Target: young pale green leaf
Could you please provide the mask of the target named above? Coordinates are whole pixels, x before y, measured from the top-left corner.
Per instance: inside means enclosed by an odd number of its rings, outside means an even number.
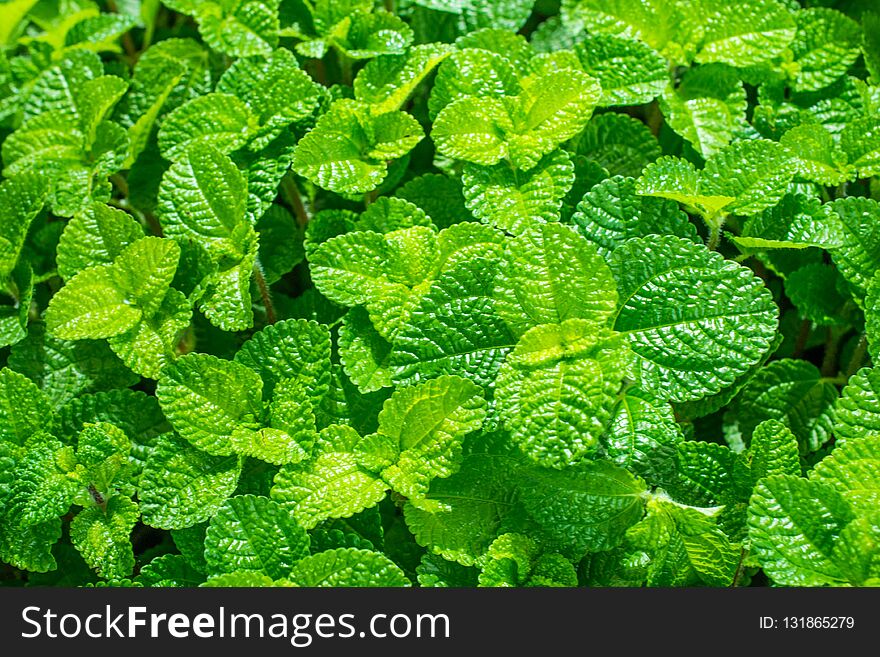
[[[576,463],[595,449],[609,419],[624,375],[626,351],[621,341],[608,329],[587,320],[571,318],[560,323],[536,326],[524,334],[499,370],[495,395],[499,413],[514,442],[534,461],[546,466],[559,468]]]
[[[498,265],[498,257],[471,256],[452,265],[434,281],[430,289],[420,301],[395,338],[389,360],[395,382],[406,384],[444,374],[454,374],[467,378],[484,387],[492,386],[503,359],[516,342],[503,321],[496,312],[493,297],[494,280]]]
[[[499,229],[518,236],[536,224],[555,221],[559,216],[562,200],[575,182],[575,171],[569,156],[565,151],[557,150],[545,156],[529,171],[523,172],[504,162],[488,167],[466,163],[462,175],[463,191],[467,208],[479,219]]]
[[[235,356],[235,362],[246,366],[257,373],[264,383],[266,395],[270,396],[279,383],[292,379],[306,391],[315,405],[326,395],[330,382],[331,337],[327,326],[311,320],[289,319],[268,326],[256,333],[244,344]]]
[[[810,473],[811,480],[825,483],[834,487],[849,504],[856,514],[864,516],[876,512],[880,498],[880,436],[868,436],[857,440],[852,440],[836,449],[826,458],[819,462]]]
[[[110,579],[124,578],[131,575],[135,562],[130,535],[140,515],[137,503],[123,496],[114,496],[107,502],[106,509],[96,506],[89,507],[80,512],[71,522],[70,531],[71,541],[83,557],[87,564],[101,576]]]
[[[259,430],[263,413],[262,398],[262,381],[256,373],[238,362],[225,361],[207,354],[192,353],[178,359],[163,370],[156,391],[162,410],[177,432],[197,448],[216,456],[226,456],[234,451],[232,436],[239,429]]]
[[[753,553],[766,573],[779,586],[817,586],[842,584],[843,576],[833,558],[834,543],[843,529],[854,515],[848,504],[832,485],[785,475],[776,475],[765,479],[758,483],[749,503],[749,535]]]
[[[297,563],[309,554],[309,538],[306,532],[283,506],[267,498],[253,495],[242,495],[228,499],[209,523],[205,539],[205,557],[209,575],[239,572],[263,573],[274,579],[288,576]]]
[[[186,441],[172,434],[168,434],[159,438],[149,452],[138,487],[138,496],[144,524],[164,529],[180,529],[192,526],[210,519],[235,489],[241,470],[240,458],[236,456],[212,456],[194,447]]]
[[[672,409],[668,404],[652,401],[649,396],[637,389],[629,389],[619,396],[600,441],[605,454],[612,462],[644,478],[651,483],[661,482],[667,474],[671,458],[675,453],[675,446],[684,440],[682,429],[677,423]]]
[[[0,370],[0,441],[19,447],[23,447],[32,434],[38,433],[44,429],[46,420],[52,416],[52,410],[45,396],[35,384],[23,375],[5,367]]]
[[[653,234],[670,234],[695,242],[699,240],[695,227],[672,200],[637,195],[635,179],[615,176],[599,183],[583,196],[572,219],[587,240],[595,245],[600,255],[607,259],[613,250],[629,239],[635,237],[646,237]]]
[[[380,56],[367,63],[354,80],[354,93],[357,100],[370,104],[376,112],[388,112],[401,109],[415,90],[441,62],[451,55],[453,51],[451,46],[441,43],[418,44],[410,48],[406,54]]]
[[[644,551],[651,557],[647,569],[647,585],[660,587],[705,585],[712,586],[732,586],[741,554],[740,546],[731,543],[727,536],[717,527],[713,518],[700,509],[684,506],[658,497],[650,499],[647,505],[648,512],[646,518],[626,532],[628,543]]]
[[[668,82],[668,69],[666,60],[650,47],[638,41],[606,34],[591,34],[577,44],[574,49],[584,71],[598,80],[602,89],[602,97],[600,102],[601,106],[636,105],[649,103],[663,91]]]
[[[875,229],[876,222],[880,219],[880,203],[872,199],[856,197],[849,197],[831,202],[832,209],[840,218],[843,233],[841,245],[832,252],[832,259],[838,270],[851,285],[853,295],[857,303],[863,306],[866,293],[880,262],[880,234]]]
[[[427,496],[415,507],[410,501],[404,508],[406,522],[419,544],[425,546],[434,553],[465,566],[471,566],[482,562],[484,554],[496,537],[508,531],[514,531],[525,522],[524,512],[517,500],[517,488],[523,458],[506,445],[505,441],[494,441],[486,437],[485,446],[466,455],[459,470],[448,479],[435,479]]]
[[[713,394],[731,384],[768,350],[776,332],[778,312],[769,292],[750,270],[731,262],[693,242],[670,236],[631,239],[612,253],[610,265],[617,281],[620,302],[613,327],[627,336],[630,348],[636,356],[632,373],[642,389],[660,398],[678,402]]]
[[[76,214],[66,225],[58,245],[57,256],[58,272],[64,279],[70,279],[78,272],[96,265],[110,264],[131,244],[144,236],[143,229],[132,216],[121,210],[110,207],[104,204],[95,204]]]
[[[660,145],[647,126],[642,122],[627,115],[612,112],[594,116],[580,134],[571,140],[578,154],[605,169],[612,175],[636,177],[642,174],[643,168],[661,156]],[[601,175],[595,174],[597,183],[608,176],[602,171]],[[579,178],[584,174],[578,173]],[[579,196],[575,201],[581,200]]]
[[[0,280],[11,274],[15,267],[31,224],[45,204],[48,183],[42,176],[32,173],[24,173],[0,182],[0,213],[4,218],[0,232]]]
[[[271,492],[271,497],[289,508],[296,520],[307,530],[330,518],[346,518],[378,504],[385,496],[387,488],[386,484],[358,465],[354,450],[361,438],[353,428],[339,425],[333,425],[321,430],[313,458],[304,465],[282,467],[275,477]]]
[[[131,329],[108,339],[109,346],[128,368],[140,375],[148,378],[157,379],[162,368],[175,359],[179,336],[190,324],[193,309],[184,294],[175,289],[168,289],[161,302],[151,317],[144,319]]]
[[[438,151],[446,156],[485,166],[493,166],[509,155],[509,148],[504,137],[515,129],[503,103],[497,98],[480,98],[467,96],[452,102],[439,113],[433,126],[431,137]]]
[[[354,307],[347,313],[339,330],[339,353],[340,361],[348,377],[362,392],[367,393],[391,386],[392,373],[388,363],[392,345],[380,335],[373,326],[368,314],[362,307]]]
[[[708,14],[696,59],[698,63],[719,62],[739,67],[751,66],[768,60],[781,54],[792,42],[796,33],[796,25],[792,14],[784,4],[777,0],[741,0],[733,4],[712,5],[713,11]]]
[[[383,554],[367,550],[351,548],[340,548],[305,557],[295,565],[289,575],[289,579],[299,586],[308,587],[409,587],[411,583],[400,568]]]
[[[377,439],[366,439],[357,447],[359,461],[377,471],[393,490],[410,498],[422,497],[428,491],[431,479],[449,477],[459,466],[461,455],[461,442],[466,435],[480,428],[486,416],[486,402],[479,386],[458,376],[444,375],[416,385],[399,389],[386,401],[380,414]],[[376,445],[387,443],[390,459],[374,452]]]
[[[733,70],[723,65],[711,64],[692,69],[677,89],[667,85],[662,95],[660,105],[669,127],[687,140],[701,156],[709,158],[728,146],[742,128],[747,105],[744,88]]]
[[[759,423],[752,434],[750,452],[752,478],[756,482],[765,477],[776,475],[785,475],[800,476],[801,472],[797,437],[781,421],[770,419]]]
[[[846,154],[836,145],[830,132],[820,124],[804,123],[789,130],[780,138],[780,143],[789,148],[796,161],[799,175],[811,181],[826,185],[838,185],[852,178],[855,172],[852,166],[848,164]]]
[[[293,168],[298,173],[324,189],[345,194],[363,194],[376,188],[386,177],[388,170],[387,161],[404,156],[423,138],[422,128],[414,118],[402,112],[393,111],[372,115],[367,105],[355,101],[341,100],[334,103],[330,110],[319,119],[313,130],[300,141],[294,155]]]
[[[125,293],[117,287],[111,266],[100,266],[83,270],[71,279],[51,300],[46,313],[46,323],[48,331],[57,338],[71,340],[108,338],[125,332],[137,325],[143,315],[142,310],[131,304]]]
[[[558,324],[568,319],[582,319],[599,324],[606,323],[613,313],[617,301],[614,281],[607,266],[591,244],[569,227],[552,223],[536,226],[508,243],[504,260],[496,280],[495,289],[496,309],[515,336],[520,336],[530,328],[544,324]]]
[[[182,239],[193,239],[211,251],[222,253],[237,252],[238,248],[232,238],[234,229],[244,221],[247,198],[247,180],[227,156],[207,145],[197,145],[184,152],[183,156],[168,169],[163,177],[159,189],[157,210],[165,236]]]
[[[880,371],[870,368],[863,368],[850,378],[835,403],[834,412],[834,431],[837,446],[860,440],[868,436],[880,433]]]
[[[414,226],[421,226],[432,227],[432,222],[425,212],[410,202],[394,197],[382,197],[370,205],[368,209],[360,215],[355,224],[354,229],[359,230],[372,231],[387,234],[403,228],[410,228]]]
[[[644,482],[628,472],[606,461],[588,461],[564,470],[556,470],[533,468],[523,474],[521,495],[523,503],[545,539],[545,546],[558,550],[567,556],[581,558],[585,552],[611,549],[621,542],[627,529],[641,518],[644,511],[646,490]]]
[[[428,104],[431,116],[434,119],[446,106],[458,99],[468,97],[484,98],[489,97],[516,96],[520,91],[519,79],[514,65],[502,55],[478,49],[464,49],[456,52],[441,64],[432,88]]]
[[[353,59],[368,59],[384,55],[403,54],[413,42],[413,32],[409,25],[396,15],[381,10],[370,13],[356,13],[336,25],[332,33],[333,42],[345,55]]]
[[[778,419],[788,426],[797,438],[803,452],[815,451],[831,437],[833,407],[838,396],[836,386],[823,378],[815,366],[805,361],[784,359],[771,362],[759,371],[744,387],[732,404],[730,412],[736,419],[739,430],[747,440],[757,425],[767,419]]]

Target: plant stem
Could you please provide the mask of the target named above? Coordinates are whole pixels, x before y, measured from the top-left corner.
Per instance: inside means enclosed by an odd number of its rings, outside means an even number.
[[[303,228],[309,223],[309,217],[295,181],[289,172],[282,178],[281,187],[282,194],[294,212],[300,227]]]
[[[336,51],[341,74],[342,82],[344,85],[351,86],[353,82],[353,60],[349,57],[341,50],[337,48]]]
[[[836,334],[831,328],[827,328],[826,337],[825,351],[821,368],[821,373],[823,377],[833,377],[837,372],[838,348],[839,348],[840,336]]]
[[[271,293],[259,263],[255,263],[254,270],[254,274],[261,296],[266,313],[267,322],[270,324],[276,323],[277,317],[274,305],[271,299]]]
[[[799,332],[793,349],[792,358],[800,358],[804,351],[812,330],[812,323],[809,319],[804,319],[801,324]]]
[[[851,357],[847,367],[845,375],[847,380],[855,374],[861,366],[865,358],[867,351],[868,344],[866,335],[864,332],[860,338]]]
[[[710,251],[716,250],[720,242],[721,234],[722,229],[725,223],[726,217],[722,214],[714,214],[704,219],[709,229],[709,240],[707,246]]]
[[[395,5],[395,0],[384,0],[384,7],[387,12],[394,14],[396,10]]]
[[[118,189],[120,193],[124,198],[128,199],[129,195],[129,187],[125,178],[119,173],[115,173],[110,176],[111,181]]]

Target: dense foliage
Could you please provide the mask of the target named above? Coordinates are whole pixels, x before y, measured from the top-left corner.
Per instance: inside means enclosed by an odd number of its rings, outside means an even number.
[[[7,585],[595,586],[880,585],[880,372],[869,366],[880,350],[880,21],[867,0],[505,0],[367,0],[12,0],[0,4],[0,367],[0,579]]]

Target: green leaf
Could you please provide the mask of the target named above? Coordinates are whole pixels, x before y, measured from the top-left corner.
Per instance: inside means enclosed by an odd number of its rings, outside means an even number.
[[[311,529],[328,518],[346,518],[378,504],[386,495],[386,484],[358,465],[354,450],[361,438],[353,428],[337,425],[331,425],[320,432],[313,458],[304,465],[282,467],[275,477],[270,496],[286,506],[303,528]]]
[[[853,511],[858,515],[865,516],[876,511],[880,497],[880,436],[868,436],[857,440],[853,440],[833,450],[829,456],[818,463],[810,473],[811,480],[825,483],[834,487],[849,504]]]
[[[339,332],[339,349],[340,361],[348,377],[362,392],[367,393],[391,386],[392,373],[389,367],[389,356],[391,352],[391,344],[382,337],[374,328],[367,312],[359,307],[354,307],[346,314]]]
[[[179,434],[197,448],[216,456],[226,456],[234,451],[233,434],[240,429],[259,430],[262,413],[262,381],[257,374],[238,362],[225,361],[211,355],[193,353],[180,358],[164,369],[158,383],[156,394],[166,416]]]
[[[712,394],[731,384],[766,352],[775,336],[778,312],[769,292],[750,270],[726,260],[702,246],[676,237],[633,238],[612,253],[610,264],[617,280],[620,303],[613,327],[627,336],[630,348],[636,356],[632,374],[643,390],[660,398],[679,402]]]
[[[128,370],[104,343],[96,341],[70,341],[60,340],[47,334],[43,324],[33,324],[27,337],[14,347],[9,358],[9,367],[26,376],[39,386],[51,406],[56,409],[81,394],[127,387],[138,382],[139,377]],[[24,413],[24,406],[18,406],[18,413]]]
[[[815,451],[830,438],[833,408],[837,397],[837,390],[831,382],[824,380],[816,367],[805,361],[785,359],[771,362],[759,371],[744,387],[732,404],[730,413],[736,418],[738,428],[747,440],[757,425],[767,419],[778,419],[787,425],[797,437],[802,453]]]
[[[124,292],[117,287],[111,267],[101,266],[80,271],[51,299],[46,315],[47,330],[56,337],[69,340],[106,338],[121,334],[136,326],[143,316],[142,311],[130,303]]]
[[[705,507],[739,502],[750,493],[752,480],[745,468],[745,462],[742,457],[725,445],[701,441],[685,441],[676,446],[674,464],[674,477],[667,486],[675,499],[685,503]]]
[[[640,176],[644,167],[660,157],[661,151],[659,143],[644,123],[627,115],[610,112],[595,116],[581,133],[572,140],[578,154],[608,170],[611,175]],[[604,175],[598,176],[597,182],[608,176]]]
[[[0,441],[20,447],[24,446],[31,435],[38,433],[44,429],[46,420],[52,416],[52,410],[46,398],[37,386],[23,375],[8,368],[2,368],[0,372]]]
[[[514,442],[534,461],[543,465],[559,468],[576,463],[595,449],[608,421],[624,376],[626,352],[620,339],[607,329],[587,320],[569,319],[558,325],[552,324],[537,326],[525,333],[500,369],[496,383],[496,400],[499,413]]]
[[[776,584],[784,586],[819,586],[842,583],[842,575],[833,558],[834,544],[844,527],[853,517],[852,511],[842,496],[829,484],[781,475],[766,478],[758,483],[749,504],[749,534],[753,553],[766,573]]]
[[[250,133],[255,126],[255,120],[245,102],[228,93],[211,93],[194,99],[170,113],[163,122],[158,137],[160,150],[164,158],[174,161],[181,159],[195,146],[209,146],[222,153],[228,153],[244,145],[247,141]]]
[[[403,54],[413,42],[413,31],[404,21],[394,14],[379,10],[372,13],[360,13],[352,15],[335,26],[332,35],[335,45],[347,56],[354,59],[367,59],[383,55]]]
[[[750,452],[752,479],[756,481],[768,476],[781,475],[800,476],[801,471],[797,438],[781,421],[770,419],[759,423],[752,434]]]
[[[388,172],[387,161],[404,156],[422,140],[423,134],[421,127],[413,117],[403,112],[391,111],[375,115],[370,114],[366,106],[358,102],[343,99],[334,103],[329,112],[320,118],[313,129],[299,143],[294,155],[293,168],[298,173],[324,189],[345,194],[362,194],[372,190],[382,183]]]
[[[194,3],[193,10],[185,13],[196,13],[199,24],[199,30],[206,43],[212,48],[226,55],[234,57],[246,57],[256,55],[268,56],[277,44],[279,27],[278,13],[280,0],[221,0],[218,2]]]
[[[673,411],[668,404],[652,401],[649,396],[637,389],[630,389],[621,394],[614,407],[601,439],[601,444],[607,457],[618,466],[623,467],[653,483],[661,482],[669,469],[668,463],[675,454],[675,446],[684,440],[682,429],[676,422]]]
[[[188,442],[172,434],[167,434],[159,439],[149,452],[138,487],[138,496],[144,524],[163,529],[179,529],[189,527],[210,519],[233,492],[238,481],[241,468],[240,459],[236,456],[212,456],[195,448]]]
[[[653,234],[670,234],[697,242],[698,238],[695,227],[672,200],[636,195],[636,179],[614,176],[603,181],[592,188],[580,201],[571,221],[579,227],[579,231],[587,240],[595,245],[600,255],[607,259],[613,250],[633,237],[646,237]]]
[[[355,99],[369,104],[379,113],[400,110],[415,90],[441,62],[451,55],[453,51],[450,45],[439,43],[430,43],[412,46],[405,55],[383,55],[367,63],[354,80]]]
[[[739,67],[753,66],[779,55],[794,41],[796,26],[792,14],[784,4],[775,0],[742,0],[734,4],[720,4],[710,13],[703,32],[701,45],[695,59],[699,63],[719,62]]]
[[[667,64],[663,57],[646,45],[637,41],[606,34],[591,34],[575,46],[575,51],[584,71],[598,80],[602,88],[602,98],[600,102],[602,106],[637,105],[649,103],[661,93],[667,85],[668,77]]]
[[[740,560],[740,546],[731,543],[726,535],[717,527],[713,518],[700,509],[683,506],[656,496],[647,503],[648,514],[645,519],[630,529],[627,534],[628,542],[635,547],[645,551],[650,558],[647,568],[647,585],[660,587],[705,585],[712,586],[731,586]]]
[[[285,49],[277,49],[267,57],[260,56],[238,59],[221,76],[216,89],[220,94],[231,94],[244,102],[261,126],[254,137],[255,143],[250,147],[266,145],[290,125],[309,118],[317,108],[320,96],[319,89],[306,72],[302,70],[292,52]],[[215,106],[214,110],[222,109]]]
[[[362,549],[348,548],[339,548],[303,558],[294,567],[289,576],[290,580],[303,587],[406,587],[412,585],[402,570],[383,554]]]
[[[205,540],[205,556],[209,575],[239,572],[263,573],[274,579],[288,576],[297,563],[309,554],[309,538],[304,529],[299,526],[284,507],[268,498],[251,495],[242,495],[228,499],[209,523]]]
[[[498,266],[498,258],[475,255],[452,265],[433,282],[430,289],[415,307],[395,338],[389,359],[394,382],[407,384],[444,374],[453,374],[467,378],[484,387],[491,387],[503,360],[516,341],[496,311],[493,293],[495,276]]]
[[[696,151],[705,158],[711,157],[726,147],[744,129],[747,106],[746,94],[737,71],[723,64],[710,64],[690,69],[686,73],[678,87],[667,86],[661,98],[660,105],[669,127],[689,141]]]
[[[615,284],[610,271],[593,246],[569,227],[556,224],[543,224],[535,227],[508,243],[503,263],[496,280],[495,291],[496,309],[515,336],[520,336],[530,328],[544,324],[558,324],[568,319],[582,319],[599,324],[605,323],[612,315],[616,303]]]
[[[841,446],[880,433],[880,383],[880,372],[872,368],[863,368],[850,378],[835,403],[834,412],[834,431],[837,446]]]
[[[438,115],[432,130],[432,137],[439,152],[447,156],[483,165],[493,165],[508,156],[515,167],[525,170],[534,167],[542,157],[582,130],[601,95],[601,88],[594,79],[575,69],[565,69],[541,76],[531,76],[521,81],[522,90],[516,97],[494,98],[463,97],[449,104]]]
[[[829,85],[846,73],[860,54],[861,32],[859,24],[838,11],[821,7],[812,7],[796,12],[797,33],[790,47],[795,64],[793,88],[798,91],[816,91]]]
[[[165,554],[154,558],[142,567],[136,580],[147,587],[164,587],[191,588],[201,585],[205,580],[204,573],[192,567],[182,555],[172,554]]]
[[[877,558],[880,541],[880,528],[876,514],[870,517],[858,518],[844,528],[834,546],[833,559],[843,574],[853,585],[874,586],[880,576],[880,565]]]
[[[742,236],[734,239],[737,244],[748,249],[803,248],[815,246],[831,250],[841,246],[844,239],[844,229],[839,218],[829,205],[801,194],[786,194],[779,203],[748,219],[742,228]]]
[[[110,264],[131,244],[144,236],[143,229],[132,216],[125,212],[105,205],[97,203],[78,213],[66,224],[58,245],[57,259],[59,275],[66,279],[72,278],[78,272],[96,265]]]
[[[458,471],[447,479],[435,479],[425,500],[420,501],[418,507],[408,502],[404,508],[406,523],[420,545],[426,546],[434,553],[465,566],[477,565],[494,539],[507,531],[514,531],[524,523],[524,513],[517,501],[517,488],[523,458],[505,444],[482,437],[480,447],[466,454]]]
[[[488,97],[515,96],[521,89],[517,72],[513,64],[502,55],[479,49],[464,49],[456,52],[441,64],[432,87],[428,105],[431,117],[435,118],[448,105],[458,99],[469,97],[484,98]]]
[[[486,416],[486,403],[479,386],[458,376],[444,375],[416,385],[399,389],[386,401],[379,416],[379,428],[375,438],[368,437],[357,447],[358,459],[361,464],[378,473],[391,488],[409,498],[423,497],[432,479],[448,477],[458,468],[461,456],[461,443],[465,435],[480,428]],[[387,444],[390,459],[383,454],[377,462],[376,444]]]
[[[843,199],[839,199],[831,203],[832,209],[840,217],[843,235],[842,244],[832,252],[832,260],[838,270],[851,285],[853,295],[857,303],[863,305],[867,290],[880,262],[880,234],[875,229],[877,219],[880,215],[880,203],[868,198],[851,197]]]
[[[41,210],[46,200],[47,182],[43,177],[33,173],[24,173],[0,182],[0,213],[4,218],[0,233],[0,280],[10,275],[16,265],[31,224]]]
[[[799,175],[809,180],[825,185],[838,185],[852,178],[854,174],[853,167],[847,163],[847,158],[843,151],[835,145],[832,135],[823,125],[807,123],[790,128],[782,137],[780,143],[788,147],[796,159]]]
[[[235,356],[235,362],[246,366],[257,373],[264,383],[266,395],[270,396],[280,382],[292,379],[304,390],[315,405],[327,394],[331,376],[330,367],[331,337],[327,327],[314,321],[289,319],[268,326],[256,333],[244,344]]]
[[[627,529],[638,521],[644,512],[646,488],[643,481],[607,461],[587,461],[566,470],[555,470],[534,468],[524,473],[521,493],[524,505],[538,526],[546,546],[578,559],[588,552],[611,549],[621,542]]]
[[[105,509],[98,506],[92,506],[81,511],[71,522],[70,533],[71,541],[91,568],[95,569],[100,576],[110,579],[129,577],[135,564],[130,534],[139,517],[138,505],[127,497],[115,496],[108,501]]]
[[[843,281],[836,269],[829,265],[813,264],[802,267],[788,275],[785,280],[785,293],[797,308],[801,316],[821,326],[847,325],[850,313],[846,305],[853,306],[849,296],[841,293],[845,288]]]
[[[857,170],[860,177],[866,177],[880,175],[880,121],[876,118],[865,118],[851,121],[843,129],[840,136],[840,145],[853,166]]]
[[[545,156],[527,172],[521,172],[505,162],[489,167],[466,164],[462,174],[463,191],[467,208],[479,219],[499,229],[517,235],[521,234],[535,224],[556,221],[562,204],[562,200],[575,181],[574,167],[567,153],[557,150]]]
[[[6,47],[13,44],[18,33],[20,25],[34,5],[37,4],[36,0],[14,0],[5,4],[0,9],[0,16],[2,16],[2,28],[0,28],[0,45]]]

